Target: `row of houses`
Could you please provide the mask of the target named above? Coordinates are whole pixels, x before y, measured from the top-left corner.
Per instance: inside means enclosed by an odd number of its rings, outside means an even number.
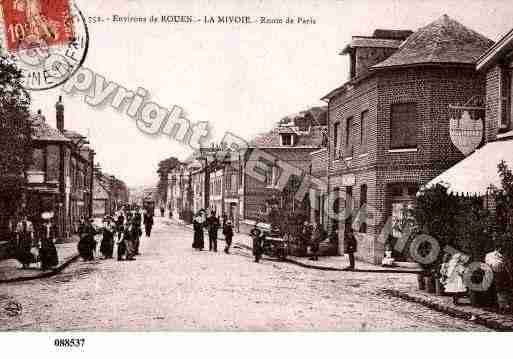
[[[110,174],[101,171],[99,167],[95,167],[94,177],[93,194],[92,213],[93,217],[100,218],[106,216],[112,216],[126,205],[129,204],[129,191],[127,185],[121,180]]]
[[[273,201],[280,202],[281,209],[294,203],[296,213],[302,212],[306,217],[309,210],[302,201],[286,201],[281,192],[276,190],[276,182],[278,175],[276,162],[284,161],[298,168],[310,168],[311,160],[311,152],[320,150],[327,144],[327,107],[315,107],[288,118],[269,132],[255,137],[248,144],[243,152],[228,153],[225,148],[217,146],[200,149],[190,160],[175,167],[168,175],[168,207],[174,217],[190,220],[193,213],[197,213],[201,209],[210,209],[220,216],[224,215],[233,222],[238,230],[247,231],[257,222],[266,222],[269,209]],[[270,158],[272,162],[267,164],[261,175],[265,178],[261,181],[253,177],[247,169],[258,165],[252,155],[257,150]]]
[[[65,109],[61,96],[55,106],[55,119],[56,127],[51,126],[40,110],[31,118],[32,130],[32,160],[24,172],[24,185],[19,191],[11,192],[2,191],[0,195],[0,241],[8,241],[15,223],[24,215],[37,225],[41,220],[41,213],[50,211],[55,214],[54,220],[57,227],[57,237],[64,238],[76,233],[81,216],[87,218],[96,215],[109,214],[128,198],[128,190],[124,183],[113,176],[102,174],[95,162],[95,152],[89,145],[87,137],[66,127],[65,122],[73,122],[70,118],[65,119]]]
[[[337,230],[340,245],[347,225],[352,225],[358,241],[358,258],[380,264],[385,247],[379,236],[384,226],[402,221],[403,208],[413,205],[419,188],[442,175],[449,169],[493,144],[494,158],[509,159],[512,155],[505,150],[512,130],[512,62],[513,36],[511,32],[496,43],[445,15],[417,31],[376,29],[371,36],[354,36],[340,54],[350,57],[348,80],[322,98],[328,105],[318,110],[322,118],[306,127],[294,122],[282,123],[268,133],[253,139],[235,161],[208,161],[208,156],[196,155],[195,159],[177,166],[169,175],[168,205],[175,216],[193,213],[202,208],[215,208],[218,214],[227,214],[241,231],[260,219],[275,202],[280,207],[292,206],[308,220],[319,222],[329,231]],[[310,186],[316,191],[307,193],[303,201],[289,200],[275,190],[277,164],[281,161],[301,169],[303,174],[312,176],[324,183],[326,187]],[[251,152],[256,149],[270,155],[262,177],[249,176],[247,169],[253,168]],[[373,220],[355,225],[356,219],[351,216],[343,219],[330,217],[329,211],[352,213],[365,206]],[[462,174],[460,191],[464,192],[466,177]],[[329,200],[333,193],[338,200]],[[477,171],[478,178],[485,176]]]

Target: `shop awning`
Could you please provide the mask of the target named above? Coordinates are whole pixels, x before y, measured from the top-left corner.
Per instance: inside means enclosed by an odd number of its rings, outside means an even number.
[[[432,180],[425,186],[429,188],[439,183],[448,188],[448,192],[454,194],[472,195],[482,196],[486,194],[488,189],[492,185],[498,188],[502,188],[497,166],[501,161],[505,161],[509,168],[513,170],[513,138],[490,142]]]

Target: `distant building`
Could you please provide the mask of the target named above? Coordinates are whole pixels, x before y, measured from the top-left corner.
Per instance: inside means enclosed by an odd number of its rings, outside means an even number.
[[[297,176],[299,179],[310,173],[311,160],[310,153],[321,149],[325,146],[326,128],[321,122],[309,122],[308,126],[298,126],[296,121],[282,123],[267,133],[258,136],[251,141],[243,159],[241,169],[236,171],[242,171],[242,175],[238,183],[241,221],[241,229],[246,231],[257,221],[267,222],[271,204],[275,201],[283,213],[294,213],[298,216],[309,218],[310,204],[307,197],[302,201],[295,199],[293,192],[282,191],[277,188],[277,182],[281,174],[280,161],[298,169],[301,174]],[[251,174],[256,167],[262,174],[261,180]],[[318,116],[323,117],[322,110]]]
[[[95,172],[93,191],[93,217],[102,217],[108,215],[113,215],[119,210],[129,203],[129,194],[128,189],[125,183],[114,176],[106,173],[102,173],[98,168]]]

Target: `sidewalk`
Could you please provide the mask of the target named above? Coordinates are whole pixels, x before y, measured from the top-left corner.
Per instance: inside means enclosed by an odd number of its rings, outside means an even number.
[[[32,263],[30,269],[21,270],[21,265],[16,259],[9,259],[0,261],[0,283],[4,283],[15,282],[48,277],[60,272],[72,262],[78,258],[77,246],[78,238],[72,238],[64,243],[56,244],[58,254],[59,262],[58,266],[50,270],[42,271],[39,267],[40,263]]]
[[[434,310],[456,317],[472,321],[476,323],[495,330],[504,331],[513,331],[513,316],[509,315],[502,315],[489,310],[470,306],[469,300],[464,301],[462,305],[455,306],[452,302],[452,298],[447,296],[438,296],[418,289],[416,280],[407,280],[398,282],[384,290],[385,294],[422,305]],[[286,261],[307,268],[323,270],[342,271],[349,264],[346,256],[320,257],[318,261],[311,261],[307,258],[301,257],[288,256]],[[385,268],[360,261],[356,261],[356,272],[387,273],[420,273],[421,270],[400,268]],[[252,240],[249,235],[239,233],[235,233],[234,238],[234,245],[251,250]],[[186,225],[177,220],[169,219],[171,223],[183,225],[192,230],[192,225]]]
[[[459,318],[466,319],[495,330],[504,331],[513,331],[513,315],[504,315],[488,310],[471,306],[468,298],[465,298],[461,305],[453,305],[451,297],[445,296],[438,296],[419,290],[415,287],[410,288],[392,289],[385,290],[385,294],[420,304],[437,311]]]
[[[334,271],[342,271],[349,266],[349,261],[347,256],[335,256],[319,257],[318,261],[312,261],[307,257],[299,257],[288,255],[286,261],[306,268]],[[397,267],[384,267],[375,265],[361,261],[356,261],[356,272],[396,273],[405,273],[414,274],[421,273],[422,270],[413,268],[409,269]],[[233,244],[237,246],[250,250],[252,250],[252,239],[249,235],[241,233],[234,233]],[[192,224],[185,224],[182,220],[170,219],[168,217],[167,221],[176,224],[182,225],[191,230],[193,230]],[[223,240],[222,235],[218,239]]]

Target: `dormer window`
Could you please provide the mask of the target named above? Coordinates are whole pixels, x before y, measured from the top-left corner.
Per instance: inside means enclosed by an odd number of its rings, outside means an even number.
[[[281,139],[281,145],[284,146],[293,146],[294,142],[293,134],[289,133],[282,133],[280,137]]]

